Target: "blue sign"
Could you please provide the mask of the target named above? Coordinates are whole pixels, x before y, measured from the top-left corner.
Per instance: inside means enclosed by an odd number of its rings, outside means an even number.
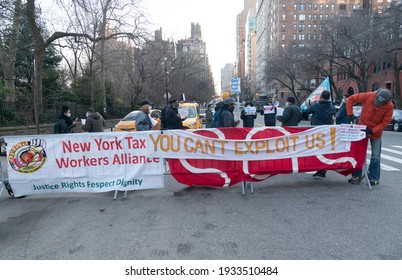
[[[241,91],[240,82],[240,78],[232,78],[231,81],[231,90],[233,94],[239,94]]]

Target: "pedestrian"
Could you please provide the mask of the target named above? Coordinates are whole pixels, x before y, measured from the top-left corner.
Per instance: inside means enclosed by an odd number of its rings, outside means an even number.
[[[211,125],[211,128],[217,128],[221,127],[221,117],[220,119],[221,112],[221,108],[224,106],[223,101],[216,103],[214,110],[216,110],[215,111]]]
[[[71,113],[70,109],[68,105],[63,105],[62,108],[62,112],[59,118],[54,127],[54,132],[58,134],[62,134],[73,133],[73,129],[76,125],[78,123],[78,118],[76,118],[73,122],[71,119]]]
[[[362,125],[366,125],[366,129],[362,130],[366,132],[366,137],[370,138],[371,150],[371,157],[368,172],[368,176],[371,185],[375,185],[379,184],[380,176],[381,152],[381,139],[383,131],[391,121],[393,112],[393,104],[391,100],[391,95],[389,90],[380,88],[375,92],[371,92],[356,94],[349,97],[346,101],[346,109],[349,123],[353,122],[353,105],[357,103],[362,104],[362,110],[360,115],[359,124]],[[362,170],[355,171],[347,182],[354,184],[359,184],[362,179]]]
[[[246,128],[253,128],[254,126],[254,120],[255,120],[257,116],[256,113],[256,109],[253,105],[251,101],[247,101],[244,108],[242,109],[240,117],[243,121],[243,127]]]
[[[168,106],[165,112],[166,125],[166,129],[170,130],[171,129],[181,129],[185,128],[183,126],[181,117],[178,111],[179,104],[178,100],[174,99],[170,99],[168,103]]]
[[[235,121],[233,112],[234,110],[234,101],[232,98],[228,97],[223,102],[223,107],[219,110],[221,110],[220,116],[220,120],[221,126],[219,127],[236,127],[240,122],[239,120]]]
[[[302,113],[299,107],[295,105],[296,101],[295,98],[291,96],[287,98],[286,103],[286,107],[283,112],[283,116],[277,116],[277,120],[281,122],[282,122],[282,126],[298,126],[298,123],[301,121],[302,117]]]
[[[262,111],[261,109],[260,114],[264,116],[264,122],[265,126],[276,126],[276,121],[277,109],[274,105],[272,101],[272,97],[268,97],[268,102],[267,104],[263,106]]]
[[[140,111],[137,115],[136,120],[136,131],[147,131],[152,129],[153,125],[150,118],[150,110],[152,109],[152,105],[150,101],[148,100],[144,100],[143,102],[142,100]]]
[[[211,107],[212,109],[212,104],[208,104],[210,105],[207,105],[207,109],[205,111],[205,124],[206,128],[211,128],[211,126],[213,119],[213,113]]]
[[[322,125],[334,125],[335,115],[336,111],[330,100],[331,93],[325,89],[320,96],[320,100],[312,106],[306,109],[306,114],[308,115],[312,114],[311,120],[311,124],[315,126]],[[327,170],[318,170],[312,177],[326,177]]]
[[[93,112],[95,111],[91,108],[88,108],[86,115],[87,119],[86,117],[85,124],[81,126],[83,130],[89,132],[103,132],[106,124],[104,118],[97,112]]]
[[[346,111],[346,99],[352,94],[347,93],[343,95],[343,98],[340,107],[335,116],[336,118],[336,124],[342,124],[348,123],[348,119]]]

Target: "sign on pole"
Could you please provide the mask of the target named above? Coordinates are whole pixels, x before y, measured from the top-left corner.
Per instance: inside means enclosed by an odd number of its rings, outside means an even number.
[[[231,81],[231,90],[233,94],[239,94],[241,90],[240,83],[240,78],[232,78]]]

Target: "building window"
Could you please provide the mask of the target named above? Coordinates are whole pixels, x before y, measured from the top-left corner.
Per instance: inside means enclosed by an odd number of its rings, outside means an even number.
[[[297,19],[297,15],[295,13],[294,17],[294,21],[298,20]]]
[[[323,15],[321,13],[319,16],[320,21],[321,20],[323,20]]]
[[[317,10],[318,9],[318,5],[316,4],[314,4],[314,10]]]
[[[293,36],[293,40],[297,40],[297,35],[295,33]]]
[[[312,15],[310,13],[308,16],[308,20],[311,21],[312,19]]]
[[[286,15],[284,13],[282,16],[282,20],[285,21],[286,19]]]
[[[320,4],[320,10],[322,11],[324,9],[324,5],[322,4]]]
[[[300,14],[299,16],[299,20],[302,21],[306,20],[305,19],[305,15],[304,14]]]
[[[329,8],[329,5],[327,4],[326,3],[325,8],[328,12]]]
[[[285,35],[283,33],[282,37],[282,41],[285,41]]]
[[[295,23],[293,26],[293,30],[296,31],[297,29],[297,25]]]
[[[303,11],[306,10],[306,5],[304,4],[300,4],[299,6],[299,10]]]
[[[316,21],[317,19],[317,15],[315,13],[313,16],[313,20]]]
[[[284,23],[282,26],[282,31],[285,32],[286,30],[286,25]]]
[[[304,31],[305,29],[305,24],[299,24],[298,29],[299,27],[299,31]]]
[[[308,7],[309,10],[312,10],[312,4],[309,4]]]
[[[286,11],[286,4],[282,4],[282,11]]]
[[[311,31],[312,29],[312,25],[310,24],[308,24],[308,30]]]
[[[340,10],[342,11],[346,11],[346,4],[340,4],[339,7]]]
[[[297,5],[295,3],[294,8],[295,12],[297,9]]]
[[[335,5],[333,3],[331,6],[331,10],[334,11],[335,11]]]

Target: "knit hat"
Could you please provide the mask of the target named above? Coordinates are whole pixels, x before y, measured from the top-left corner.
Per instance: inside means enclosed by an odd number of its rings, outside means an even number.
[[[150,104],[152,103],[148,100],[143,100],[141,104],[141,106],[149,104]]]
[[[390,94],[389,90],[385,89],[379,89],[376,94],[376,96],[374,100],[374,104],[378,107],[383,105],[387,103],[391,98],[391,94]]]
[[[224,100],[228,98],[229,96],[229,92],[224,92],[222,95],[222,99]]]
[[[295,98],[291,96],[289,96],[286,101],[293,104],[294,103],[296,102]]]
[[[229,98],[224,99],[223,102],[225,105],[233,104],[234,103],[234,99],[233,99],[229,97]]]

